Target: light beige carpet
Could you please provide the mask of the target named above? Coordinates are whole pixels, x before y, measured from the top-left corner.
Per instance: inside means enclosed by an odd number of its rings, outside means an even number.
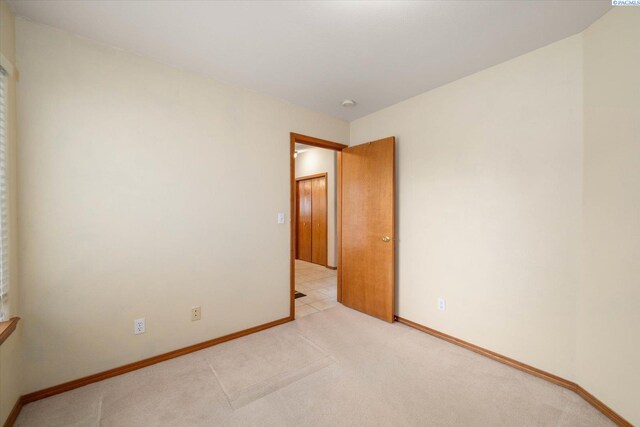
[[[206,358],[212,371],[218,380],[232,407],[238,408],[325,367],[334,361],[328,354],[293,328],[282,328],[275,330],[268,330],[239,341],[231,345],[220,345],[207,352]]]
[[[20,426],[374,426],[611,426],[609,420],[572,392],[400,324],[389,324],[339,306],[281,326],[24,406],[16,424]]]

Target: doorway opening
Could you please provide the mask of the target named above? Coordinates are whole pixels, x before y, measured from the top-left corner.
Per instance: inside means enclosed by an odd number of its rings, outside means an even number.
[[[395,137],[389,137],[353,146],[349,146],[298,134],[290,133],[290,201],[291,205],[290,296],[290,320],[330,308],[340,303],[347,307],[389,322],[394,322],[395,302]],[[333,156],[323,169],[303,167],[305,150],[318,156],[328,152]],[[335,169],[335,178],[328,172]]]
[[[340,172],[340,152],[346,145],[293,133],[290,142],[291,174],[291,263],[290,269],[291,293],[290,315],[293,320],[335,306],[340,300],[339,290],[340,274],[339,250]]]

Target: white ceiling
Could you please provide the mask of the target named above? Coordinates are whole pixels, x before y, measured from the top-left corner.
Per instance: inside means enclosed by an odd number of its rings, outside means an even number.
[[[57,0],[31,1],[9,0],[13,10],[18,15],[114,46],[153,58],[161,62],[206,75],[346,120],[352,120],[439,86],[581,31],[609,9],[611,1],[505,1],[347,2],[340,1],[310,2],[118,1],[61,1]],[[351,108],[341,107],[341,101],[346,98],[356,99],[358,106]]]

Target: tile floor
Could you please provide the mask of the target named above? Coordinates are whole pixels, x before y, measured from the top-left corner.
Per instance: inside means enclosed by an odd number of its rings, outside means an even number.
[[[296,318],[301,318],[308,315],[331,308],[338,305],[337,298],[337,277],[336,270],[332,270],[320,265],[315,264],[299,260],[296,260],[295,267],[295,289],[307,296],[295,299],[296,307]]]

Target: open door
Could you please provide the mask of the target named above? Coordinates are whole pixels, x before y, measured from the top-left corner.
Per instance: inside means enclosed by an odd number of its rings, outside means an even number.
[[[340,162],[341,166],[341,229],[340,233],[341,247],[341,272],[340,300],[346,306],[390,322],[394,321],[395,289],[395,241],[394,237],[395,225],[395,137],[384,139],[342,149]]]

